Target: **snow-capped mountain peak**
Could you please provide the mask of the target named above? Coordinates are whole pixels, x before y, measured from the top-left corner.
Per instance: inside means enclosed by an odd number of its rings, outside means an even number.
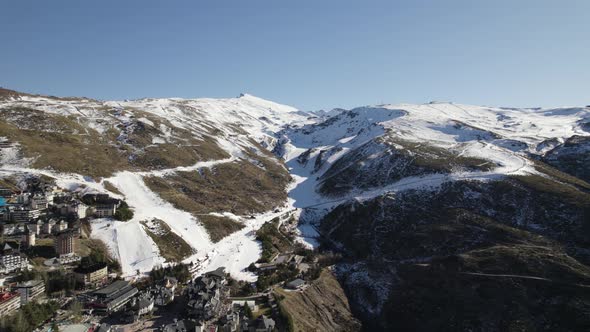
[[[101,101],[84,98],[61,98],[5,92],[0,100],[0,119],[3,126],[0,173],[8,177],[24,173],[41,174],[56,178],[59,185],[71,190],[82,187],[113,194],[107,183],[118,189],[128,200],[131,207],[142,211],[130,222],[107,227],[107,223],[99,223],[96,235],[105,241],[120,260],[126,273],[144,272],[163,262],[156,245],[150,240],[140,219],[153,214],[198,252],[192,258],[203,259],[217,255],[207,266],[220,266],[241,247],[245,251],[230,269],[237,277],[252,278],[243,269],[257,259],[257,247],[252,236],[246,233],[277,213],[268,212],[249,224],[245,215],[237,215],[231,210],[244,211],[275,207],[264,202],[282,206],[284,197],[272,190],[289,191],[285,209],[296,209],[300,212],[314,210],[316,219],[347,200],[369,201],[382,195],[399,193],[409,190],[436,190],[445,184],[461,181],[495,182],[507,177],[534,174],[551,177],[536,166],[537,159],[542,159],[553,165],[562,165],[579,151],[586,151],[587,138],[590,134],[590,112],[589,108],[519,109],[476,106],[452,103],[392,104],[310,113],[247,94],[235,98],[217,99],[150,98],[120,101]],[[199,220],[204,217],[183,210],[214,194],[222,196],[214,201],[231,202],[231,206],[210,213],[238,220],[248,228],[213,244]],[[250,201],[246,209],[232,200],[235,190],[245,190]],[[575,164],[569,163],[564,171],[584,177]],[[164,201],[163,197],[182,198],[176,205]],[[313,235],[313,228],[302,227],[304,236]],[[294,179],[287,188],[282,188],[287,178]],[[147,178],[153,183],[151,188],[144,183]],[[241,176],[252,182],[240,182]],[[272,151],[283,160],[273,158]],[[241,183],[242,189],[232,184]]]

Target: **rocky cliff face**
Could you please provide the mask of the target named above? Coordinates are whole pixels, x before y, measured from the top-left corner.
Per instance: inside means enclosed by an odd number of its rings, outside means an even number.
[[[586,136],[576,136],[569,137],[563,144],[557,146],[544,155],[543,159],[544,161],[562,171],[579,178],[587,182],[590,182],[590,137]]]
[[[434,191],[413,190],[393,195],[385,195],[366,201],[356,201],[337,207],[322,220],[321,233],[330,241],[330,245],[347,255],[338,270],[356,312],[368,326],[378,330],[417,330],[426,331],[446,329],[488,331],[503,330],[519,327],[536,330],[551,330],[564,326],[558,313],[565,309],[578,318],[568,328],[577,328],[590,324],[590,317],[583,308],[590,304],[587,292],[590,275],[588,250],[590,219],[590,195],[583,193],[580,201],[565,201],[555,193],[542,192],[523,184],[517,178],[500,182],[454,182]],[[486,309],[490,305],[495,308],[493,313]]]

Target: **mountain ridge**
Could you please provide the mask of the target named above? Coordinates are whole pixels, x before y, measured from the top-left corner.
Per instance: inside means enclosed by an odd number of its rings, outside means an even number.
[[[412,104],[390,104],[309,113],[249,95],[223,99],[147,98],[129,101],[103,101],[23,95],[17,100],[9,90],[0,102],[0,136],[4,142],[0,154],[0,174],[7,178],[33,173],[53,177],[59,186],[72,190],[104,192],[124,196],[137,215],[129,222],[94,221],[92,236],[103,240],[121,263],[125,277],[167,263],[145,228],[153,217],[186,242],[194,253],[183,261],[197,263],[201,271],[225,265],[236,279],[255,280],[246,267],[258,259],[261,250],[252,233],[268,220],[288,213],[300,222],[294,231],[303,244],[341,252],[344,258],[335,268],[354,310],[371,327],[378,330],[392,328],[420,330],[420,305],[430,300],[444,301],[436,295],[419,292],[421,282],[433,290],[438,283],[431,277],[440,274],[449,288],[466,303],[482,304],[478,294],[462,292],[452,278],[467,282],[487,295],[504,284],[487,275],[517,275],[518,263],[530,271],[544,271],[537,266],[553,266],[568,272],[550,278],[559,282],[576,277],[589,281],[590,240],[585,237],[590,209],[590,185],[587,181],[590,108],[515,109],[446,103]],[[454,322],[460,329],[485,331],[517,324],[512,319],[493,326],[493,316],[471,312]],[[403,303],[395,301],[395,293],[410,299],[416,293],[406,319],[397,324],[394,318],[404,314]],[[535,293],[539,301],[557,301],[550,286]],[[442,310],[429,327],[442,328],[449,311]],[[527,280],[520,280],[511,292],[532,291]],[[527,324],[542,330],[534,315],[523,315]],[[530,245],[544,247],[534,260],[521,256],[536,254]],[[527,311],[537,307],[514,295]],[[566,258],[556,263],[547,251]],[[579,311],[581,322],[590,322],[588,315]],[[383,295],[373,302],[371,293]],[[590,305],[584,298],[575,298],[585,305]],[[381,285],[373,285],[370,280],[381,280]],[[555,327],[554,319],[547,326]]]

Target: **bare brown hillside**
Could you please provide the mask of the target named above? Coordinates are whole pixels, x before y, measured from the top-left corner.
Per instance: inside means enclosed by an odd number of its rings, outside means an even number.
[[[290,317],[292,319],[294,331],[361,331],[361,324],[351,313],[347,297],[340,285],[330,270],[324,270],[318,279],[314,280],[309,286],[302,291],[287,291],[280,289],[276,291],[284,297],[280,304]]]

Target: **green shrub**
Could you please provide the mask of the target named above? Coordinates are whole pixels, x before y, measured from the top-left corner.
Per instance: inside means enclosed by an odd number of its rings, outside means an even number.
[[[141,223],[147,226],[145,228],[147,234],[149,235],[157,246],[161,254],[167,261],[174,262],[179,262],[192,254],[193,254],[193,249],[182,237],[171,231],[170,227],[164,222],[158,219],[153,219],[151,223],[157,224],[160,230],[159,232],[155,232],[149,226],[148,228],[146,221]]]
[[[0,331],[11,332],[27,332],[35,330],[38,326],[51,317],[60,306],[55,302],[51,301],[44,303],[31,302],[21,307],[21,309],[14,314],[10,316],[0,318]]]
[[[133,210],[129,208],[129,207],[125,201],[121,201],[121,204],[117,209],[114,216],[117,220],[123,221],[127,221],[132,219],[134,215],[134,214]]]
[[[256,239],[261,242],[262,250],[261,259],[260,257],[259,262],[264,263],[268,263],[276,253],[289,251],[292,247],[288,240],[278,229],[279,220],[280,219],[276,218],[266,223],[261,226],[261,227],[256,233]]]
[[[176,264],[178,265],[173,265],[163,268],[157,268],[153,269],[150,273],[150,278],[155,282],[162,280],[166,277],[173,277],[177,279],[181,283],[187,282],[191,278],[191,274],[189,271],[189,265],[185,264]]]

